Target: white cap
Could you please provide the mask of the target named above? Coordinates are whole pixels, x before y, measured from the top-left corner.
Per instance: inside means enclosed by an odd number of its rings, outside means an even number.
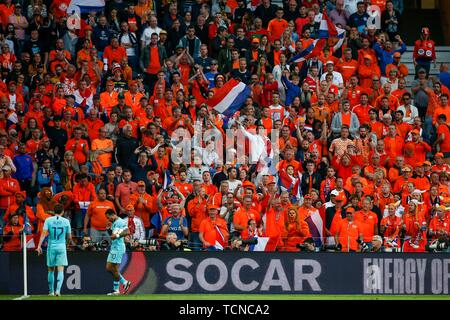
[[[338,196],[339,194],[340,193],[336,190],[332,190],[330,194],[331,195]]]
[[[330,64],[334,65],[334,62],[330,60],[326,62],[326,65]]]

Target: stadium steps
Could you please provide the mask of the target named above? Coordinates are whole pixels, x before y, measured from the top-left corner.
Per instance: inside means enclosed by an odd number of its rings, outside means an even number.
[[[438,76],[440,72],[439,70],[441,62],[446,64],[450,66],[450,46],[438,46],[436,48],[437,64],[437,68],[434,68],[434,64],[431,64],[430,75],[434,76]],[[408,67],[409,73],[408,77],[406,78],[407,82],[407,86],[409,87],[411,83],[414,79],[415,70],[413,62],[413,56],[414,46],[408,46],[406,52],[402,56],[402,63]]]

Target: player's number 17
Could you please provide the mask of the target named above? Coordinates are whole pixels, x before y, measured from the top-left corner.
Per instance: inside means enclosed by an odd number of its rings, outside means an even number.
[[[59,239],[62,234],[64,230],[64,228],[60,227],[53,227],[54,233],[54,238],[55,240],[59,240]],[[57,235],[57,231],[58,229],[59,233]]]

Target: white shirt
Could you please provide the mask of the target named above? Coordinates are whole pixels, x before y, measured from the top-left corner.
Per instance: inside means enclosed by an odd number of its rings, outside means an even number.
[[[144,225],[142,219],[136,216],[134,216],[133,219],[135,226],[135,231],[133,235],[131,235],[131,239],[134,240],[144,240],[145,238],[145,230]],[[122,219],[127,222],[127,227],[128,225],[128,217]]]
[[[333,74],[333,78],[332,83],[338,87],[343,85],[343,78],[341,74],[342,73],[336,72],[338,71],[333,71],[332,74]],[[326,70],[322,75],[320,79],[320,81],[322,81],[326,80],[326,76],[328,73]]]
[[[156,33],[157,33],[159,38],[159,33],[160,33],[162,29],[158,27],[155,28],[151,28],[149,25],[143,32],[140,40],[145,42],[145,46],[149,45],[151,41],[151,34]]]
[[[130,38],[128,34],[123,34],[121,38],[121,43],[124,44],[132,44]],[[131,47],[132,48],[126,48],[126,52],[127,56],[135,56],[136,54],[135,52],[135,48]],[[137,37],[136,40],[137,42]]]
[[[410,105],[410,112],[409,116],[407,116],[406,111],[406,109],[404,105],[402,105],[397,108],[397,111],[402,111],[404,115],[403,117],[403,121],[409,124],[414,124],[414,118],[419,116],[419,113],[417,107]]]
[[[232,192],[233,193],[238,186],[241,185],[242,185],[242,181],[235,179],[234,181],[226,180],[228,182],[229,186],[229,192]]]
[[[348,11],[350,15],[356,12],[357,10],[357,3],[361,0],[344,0],[344,9]]]

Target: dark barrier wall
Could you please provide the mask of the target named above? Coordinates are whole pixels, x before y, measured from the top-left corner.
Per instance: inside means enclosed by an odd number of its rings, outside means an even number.
[[[127,255],[122,262],[121,270],[125,277],[133,282],[131,292],[136,294],[163,293],[237,293],[356,294],[448,294],[450,277],[450,254],[355,254],[321,253],[313,254],[291,253],[198,253],[134,252]],[[65,269],[64,294],[102,294],[112,291],[112,278],[105,270],[107,253],[94,253],[77,252],[69,254],[69,266]],[[21,294],[23,289],[22,264],[22,256],[18,253],[0,253],[0,294]],[[47,294],[47,275],[44,257],[37,257],[35,253],[28,255],[28,282],[29,294]]]

